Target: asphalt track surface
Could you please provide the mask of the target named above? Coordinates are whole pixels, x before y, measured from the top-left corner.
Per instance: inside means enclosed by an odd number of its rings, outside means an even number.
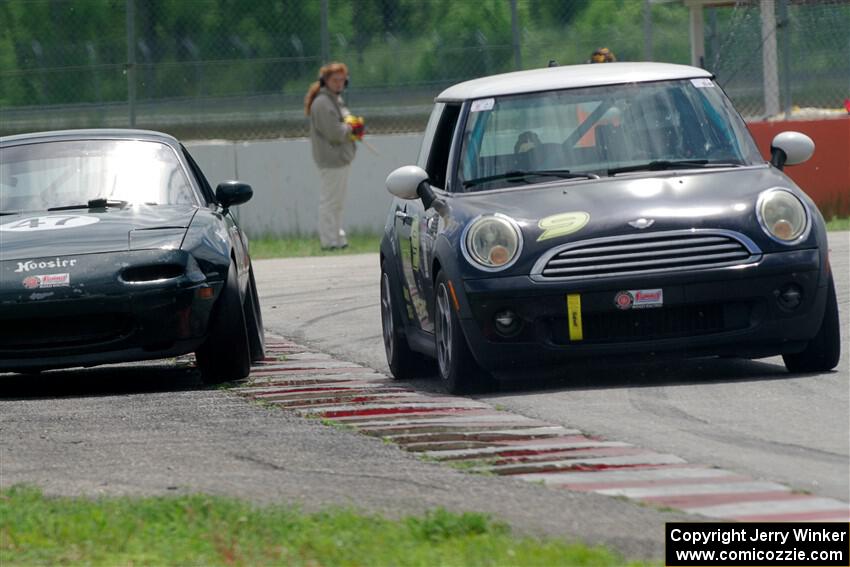
[[[0,488],[24,482],[43,487],[48,494],[85,495],[157,495],[202,492],[243,497],[261,503],[294,503],[308,510],[341,505],[393,516],[421,512],[434,506],[486,512],[511,524],[520,533],[557,536],[609,545],[633,558],[661,558],[664,521],[695,517],[665,512],[615,498],[556,489],[509,478],[472,475],[418,459],[380,440],[333,428],[279,409],[264,407],[223,390],[204,388],[188,362],[165,361],[147,364],[48,372],[38,376],[0,375]],[[692,462],[714,465],[818,495],[847,500],[850,463],[847,339],[850,234],[831,234],[832,262],[837,279],[845,354],[838,371],[821,375],[789,376],[777,358],[760,361],[696,361],[673,364],[589,366],[571,375],[503,384],[500,391],[479,397],[499,408],[682,457]],[[323,352],[386,372],[380,333],[377,255],[258,261],[255,266],[267,329]],[[425,379],[406,384],[422,391],[439,391],[437,380]]]
[[[663,452],[675,454],[691,462],[714,465],[761,479],[782,483],[800,491],[847,501],[850,493],[850,332],[850,232],[829,233],[830,257],[836,283],[842,329],[842,358],[836,371],[820,374],[790,375],[779,357],[758,360],[710,359],[648,364],[629,360],[572,366],[558,377],[527,376],[502,385],[499,391],[476,397],[519,414]],[[336,356],[388,373],[381,336],[377,255],[364,255],[257,261],[258,285],[267,326],[283,335]],[[441,384],[432,377],[410,383],[419,389],[438,391]]]

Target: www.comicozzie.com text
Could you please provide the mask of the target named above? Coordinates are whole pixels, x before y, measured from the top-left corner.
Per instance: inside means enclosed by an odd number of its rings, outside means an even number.
[[[747,528],[743,527],[731,529],[715,529],[704,531],[685,530],[675,527],[670,533],[671,541],[682,541],[696,544],[703,543],[721,543],[725,545],[734,542],[756,541],[761,542],[776,542],[784,545],[789,541],[789,537],[793,534],[794,542],[844,542],[847,532],[823,529],[818,531],[810,528],[797,528],[789,530],[764,530],[757,528]]]

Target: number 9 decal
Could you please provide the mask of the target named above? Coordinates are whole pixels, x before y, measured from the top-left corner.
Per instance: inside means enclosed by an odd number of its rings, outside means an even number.
[[[589,221],[590,217],[589,213],[583,212],[570,212],[555,215],[543,218],[538,223],[538,227],[544,232],[537,238],[537,242],[566,235],[576,232],[585,226]]]

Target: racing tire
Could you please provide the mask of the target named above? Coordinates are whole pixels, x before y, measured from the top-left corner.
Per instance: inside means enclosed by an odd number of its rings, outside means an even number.
[[[477,392],[485,390],[489,382],[487,374],[477,364],[469,348],[449,291],[449,280],[442,271],[437,274],[434,306],[435,314],[435,343],[439,375],[446,390],[452,394],[460,394]]]
[[[798,353],[783,355],[783,360],[788,371],[793,373],[826,372],[836,367],[840,358],[840,327],[837,300],[833,278],[830,273],[828,283],[826,306],[821,326],[814,338],[810,340],[805,349]]]
[[[264,334],[264,328],[261,309],[252,266],[249,266],[249,281],[245,299],[244,308],[250,351],[250,358],[251,362],[258,362],[265,359]]]
[[[385,267],[385,263],[381,262],[381,271],[380,302],[382,327],[382,335],[387,361],[392,377],[399,380],[411,379],[420,375],[422,368],[428,364],[422,356],[411,350],[403,333],[403,323],[399,312],[400,304],[394,290],[394,283]]]
[[[231,261],[225,284],[211,314],[207,339],[196,352],[196,359],[202,381],[207,384],[214,384],[242,379],[249,375],[251,364],[251,353],[242,300],[240,296],[236,264]]]

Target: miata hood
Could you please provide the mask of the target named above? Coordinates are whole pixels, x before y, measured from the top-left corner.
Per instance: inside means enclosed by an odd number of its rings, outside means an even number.
[[[124,251],[141,248],[131,243],[135,234],[169,234],[172,240],[177,239],[177,247],[197,210],[195,206],[154,206],[134,205],[123,209],[113,208],[102,210],[37,211],[13,215],[0,216],[0,261],[5,261]]]

